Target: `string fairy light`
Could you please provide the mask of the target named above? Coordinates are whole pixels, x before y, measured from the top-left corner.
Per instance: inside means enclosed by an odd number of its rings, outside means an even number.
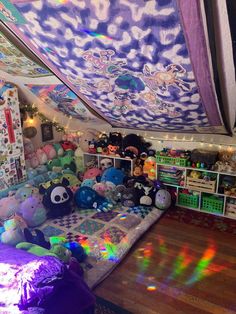
[[[33,103],[34,104],[30,104],[26,103],[27,104],[21,104],[20,107],[20,112],[23,114],[27,114],[29,118],[27,121],[29,124],[33,124],[34,122],[33,118],[37,116],[41,121],[41,123],[48,123],[52,124],[53,128],[54,126],[56,130],[58,132],[64,132],[65,130],[65,128],[57,122],[56,121],[55,117],[51,120],[43,114],[44,113],[39,112],[37,106]]]

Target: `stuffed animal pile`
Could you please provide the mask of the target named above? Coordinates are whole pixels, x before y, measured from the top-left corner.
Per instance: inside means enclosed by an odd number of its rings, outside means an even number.
[[[54,256],[62,256],[65,252],[61,245],[57,246],[51,245],[46,247],[42,236],[38,230],[37,236],[40,240],[38,244],[29,233],[28,228],[34,228],[44,223],[46,219],[50,218],[54,219],[69,214],[75,210],[93,209],[97,211],[110,211],[119,203],[125,207],[146,206],[156,206],[161,209],[165,209],[170,205],[171,199],[167,191],[162,192],[152,181],[155,177],[156,166],[154,156],[155,152],[150,149],[150,143],[146,143],[141,137],[134,134],[127,135],[123,139],[120,133],[114,132],[108,136],[104,134],[100,135],[96,130],[89,130],[80,137],[79,147],[68,140],[53,144],[48,144],[36,150],[29,139],[24,140],[28,179],[27,183],[19,187],[7,196],[0,199],[0,233],[1,241],[29,251],[35,254],[50,254]],[[132,178],[127,170],[126,164],[121,162],[119,169],[115,167],[113,159],[108,157],[118,155],[124,158],[135,158],[136,162]],[[104,158],[99,158],[99,166],[95,157],[89,161],[83,170],[81,155],[82,151],[104,154]],[[45,249],[49,251],[42,250],[42,245]],[[40,248],[34,247],[39,244]]]

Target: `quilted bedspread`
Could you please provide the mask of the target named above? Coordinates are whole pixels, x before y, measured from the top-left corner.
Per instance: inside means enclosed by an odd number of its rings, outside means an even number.
[[[118,206],[114,210],[105,213],[92,210],[80,210],[62,218],[49,220],[40,227],[46,237],[56,235],[65,237],[71,241],[78,241],[84,248],[88,255],[87,260],[84,265],[85,269],[85,280],[91,288],[96,285],[108,275],[125,256],[132,246],[149,227],[164,213],[156,208],[140,206],[132,208]]]

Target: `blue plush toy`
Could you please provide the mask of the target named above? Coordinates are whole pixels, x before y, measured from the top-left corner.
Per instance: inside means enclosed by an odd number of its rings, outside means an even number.
[[[72,210],[71,203],[73,199],[73,194],[69,187],[68,188],[69,182],[67,179],[63,178],[62,182],[60,183],[53,184],[49,187],[45,189],[42,185],[39,190],[40,194],[44,194],[43,199],[43,204],[49,211],[48,216],[51,218],[57,218],[66,215],[70,214]]]
[[[38,188],[32,186],[28,184],[26,184],[26,185],[20,188],[16,191],[15,198],[20,202],[22,202],[28,198],[33,195],[38,195],[39,193],[39,192]]]
[[[118,169],[114,167],[111,167],[107,169],[103,172],[101,179],[101,182],[107,182],[107,181],[111,182],[116,185],[122,185],[125,177],[125,175],[122,170]]]
[[[86,186],[92,188],[96,182],[94,179],[86,179],[82,182],[81,187]]]
[[[91,188],[87,186],[82,186],[84,187],[80,187],[75,193],[75,197],[74,195],[75,202],[78,208],[85,209],[87,209],[98,208],[98,207],[103,205],[103,203],[107,202],[106,198],[102,196],[99,195],[96,191]]]
[[[84,249],[81,245],[76,242],[66,242],[68,243],[64,243],[63,246],[72,252],[72,257],[75,257],[79,263],[84,262],[87,257],[87,256]]]

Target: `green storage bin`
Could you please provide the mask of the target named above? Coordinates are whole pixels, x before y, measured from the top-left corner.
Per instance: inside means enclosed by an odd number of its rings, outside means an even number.
[[[177,166],[186,167],[187,165],[187,159],[178,157],[173,157],[163,156],[157,155],[156,158],[156,162],[160,164],[173,165]]]
[[[199,206],[199,195],[193,195],[181,193],[179,193],[178,196],[178,205],[180,205],[192,208],[198,208]]]
[[[223,199],[213,196],[202,196],[202,201],[201,210],[208,212],[214,213],[223,214],[223,211],[224,203]]]

